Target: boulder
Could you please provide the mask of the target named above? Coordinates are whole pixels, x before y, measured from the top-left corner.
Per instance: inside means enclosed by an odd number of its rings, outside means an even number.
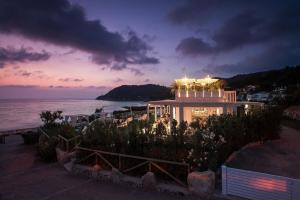
[[[144,176],[143,175],[141,179],[142,185],[142,187],[146,189],[155,189],[157,184],[156,183],[156,179],[154,173],[150,172],[147,172]]]
[[[62,149],[56,148],[56,153],[57,159],[60,164],[64,164],[68,162],[70,162],[71,157],[69,153],[61,150]]]
[[[114,168],[112,168],[111,175],[111,179],[113,183],[120,183],[122,175],[122,174],[118,169]]]
[[[188,176],[187,180],[188,184],[189,191],[196,195],[203,199],[207,200],[210,199],[214,191],[215,185],[215,174],[214,172],[209,170],[210,171],[200,172],[191,172]]]

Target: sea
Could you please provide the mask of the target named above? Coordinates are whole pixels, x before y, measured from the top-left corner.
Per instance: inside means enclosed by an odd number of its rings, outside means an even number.
[[[87,114],[89,115],[94,113],[96,108],[101,108],[102,106],[105,112],[112,112],[116,110],[123,110],[125,106],[142,106],[147,104],[144,102],[119,102],[113,101],[91,100],[60,99],[41,100],[37,99],[0,99],[0,131],[28,128],[36,127],[42,124],[39,114],[43,111],[49,110],[50,111],[54,111],[61,110],[66,115],[83,114]]]

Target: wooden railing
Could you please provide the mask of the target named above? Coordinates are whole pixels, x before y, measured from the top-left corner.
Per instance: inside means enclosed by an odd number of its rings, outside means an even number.
[[[0,144],[5,144],[5,137],[13,135],[20,135],[25,134],[31,132],[36,132],[39,128],[37,127],[32,128],[18,129],[12,130],[0,131]]]
[[[42,128],[38,128],[39,132],[42,132],[40,133],[48,138],[50,138],[50,137]]]
[[[74,150],[76,146],[80,144],[80,141],[81,135],[76,136],[69,139],[66,138],[60,135],[58,135],[58,138],[59,144],[58,144],[61,149],[66,151],[69,152]]]
[[[145,157],[139,156],[130,155],[103,151],[80,147],[79,146],[74,148],[78,151],[84,152],[88,152],[88,154],[86,155],[81,159],[77,161],[77,163],[81,163],[86,160],[90,158],[94,158],[93,162],[97,165],[100,159],[103,162],[111,168],[115,168],[119,170],[119,171],[123,173],[127,173],[134,170],[144,166],[148,166],[148,171],[153,171],[153,168],[155,168],[160,172],[166,175],[166,176],[180,185],[186,187],[186,185],[187,187],[186,178],[190,171],[190,167],[188,163],[185,163],[165,160]],[[183,181],[181,180],[166,169],[161,165],[168,165],[184,167],[186,172],[185,180]],[[125,159],[133,159],[140,160],[140,162],[139,163],[129,167],[125,168],[122,165],[122,160],[124,160]],[[118,160],[117,164],[112,162],[107,158],[104,157],[108,155],[114,157]]]

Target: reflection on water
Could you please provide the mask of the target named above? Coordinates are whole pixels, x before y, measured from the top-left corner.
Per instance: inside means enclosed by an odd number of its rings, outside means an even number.
[[[48,110],[54,111],[59,110],[63,111],[63,114],[93,114],[96,108],[104,107],[104,112],[110,112],[121,109],[124,106],[128,106],[145,105],[145,102],[115,102],[111,101],[91,100],[41,100],[15,99],[13,100],[0,100],[0,130],[7,130],[23,128],[28,128],[37,126],[42,123],[39,117],[39,113],[43,111]]]

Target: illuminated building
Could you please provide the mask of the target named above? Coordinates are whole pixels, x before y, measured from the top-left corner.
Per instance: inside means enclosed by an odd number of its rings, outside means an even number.
[[[236,115],[239,111],[245,113],[251,107],[258,106],[262,106],[262,103],[254,102],[246,102],[236,101],[236,91],[234,90],[228,91],[224,90],[223,81],[218,79],[212,78],[208,76],[202,79],[194,79],[185,77],[181,79],[176,79],[173,88],[175,95],[175,100],[168,100],[152,101],[148,102],[148,116],[149,114],[149,108],[154,106],[154,115],[155,121],[160,118],[168,118],[170,122],[173,118],[179,122],[183,121],[187,121],[189,123],[197,119],[204,119],[211,115],[217,115],[229,113]]]

